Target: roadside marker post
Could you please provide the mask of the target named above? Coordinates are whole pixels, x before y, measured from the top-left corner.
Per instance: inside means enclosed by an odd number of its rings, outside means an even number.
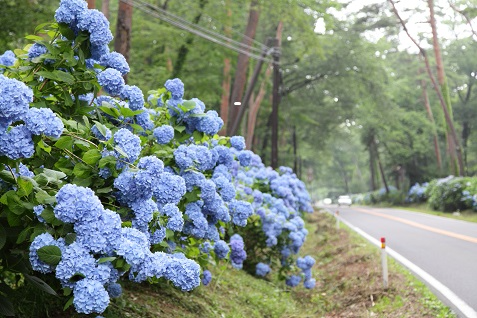
[[[340,228],[339,213],[338,209],[335,213],[336,223],[336,229],[339,230]]]
[[[386,242],[384,237],[382,237],[381,240],[381,258],[382,262],[383,280],[383,285],[384,289],[387,289],[388,287],[388,272],[387,257],[386,246]]]

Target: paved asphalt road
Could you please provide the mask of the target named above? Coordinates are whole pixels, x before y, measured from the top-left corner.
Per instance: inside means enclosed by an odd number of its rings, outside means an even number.
[[[340,217],[378,240],[385,236],[387,246],[391,248],[431,275],[447,287],[477,312],[477,224],[419,213],[415,213],[403,210],[384,208],[358,207],[339,207],[330,205],[325,207],[334,212],[339,211]]]

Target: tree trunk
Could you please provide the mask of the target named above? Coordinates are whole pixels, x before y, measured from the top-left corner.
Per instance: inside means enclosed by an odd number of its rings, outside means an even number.
[[[95,0],[87,0],[88,5],[88,9],[95,9],[96,5]]]
[[[188,54],[189,52],[189,48],[193,42],[194,38],[194,35],[189,35],[186,40],[186,43],[181,46],[178,51],[177,58],[173,68],[172,78],[180,77],[183,68]],[[193,24],[198,24],[202,16],[204,8],[208,1],[209,0],[199,0],[199,6],[200,10],[193,20]]]
[[[246,80],[246,74],[248,67],[249,59],[248,55],[239,52],[236,68],[232,91],[229,102],[229,117],[228,122],[233,122],[237,116],[239,111],[240,106],[233,106],[234,102],[241,102]],[[258,0],[252,0],[249,12],[249,17],[244,37],[241,42],[245,46],[251,46],[253,39],[254,39],[259,18],[258,4]],[[230,124],[226,133],[230,135]]]
[[[389,188],[387,183],[386,178],[382,164],[379,156],[379,152],[376,141],[375,137],[373,137],[373,145],[375,150],[375,154],[379,169],[382,181],[383,182],[386,193],[390,193]]]
[[[451,100],[449,89],[446,78],[444,68],[438,37],[434,9],[434,0],[428,0],[428,4],[430,13],[430,22],[433,38],[433,48],[436,61],[437,77],[441,92],[447,109],[449,120],[446,117],[447,126],[446,124],[448,134],[455,134],[452,138],[448,138],[451,155],[452,165],[456,175],[465,175],[465,170],[462,155],[462,150],[459,145],[455,131],[453,133],[450,128],[451,123],[448,121],[453,121],[453,116]]]
[[[265,73],[264,79],[262,80],[259,91],[256,98],[250,102],[250,107],[248,117],[246,139],[246,144],[249,149],[252,149],[252,144],[254,136],[254,132],[259,109],[262,101],[265,95],[265,87],[269,80],[273,70],[273,66],[270,64]],[[282,36],[283,24],[281,20],[277,27],[276,38],[278,38],[279,46],[281,46],[281,40]]]
[[[231,77],[230,73],[231,67],[231,61],[229,57],[226,57],[224,60],[223,78],[222,85],[222,94],[220,111],[220,115],[223,121],[224,121],[224,125],[220,132],[221,136],[226,134],[228,123],[228,115],[230,95]],[[227,17],[228,15],[227,23],[224,30],[225,36],[230,37],[231,35],[232,12],[230,8],[230,0],[227,0],[225,4],[227,9]]]
[[[117,21],[115,42],[114,48],[116,52],[121,53],[129,63],[130,57],[130,44],[131,40],[132,20],[132,16],[133,8],[130,4],[120,1],[119,3]],[[124,76],[125,81],[127,81],[127,75]]]
[[[109,11],[110,4],[110,0],[102,0],[102,8],[101,10],[102,12],[109,21],[110,15],[110,9]]]
[[[435,122],[432,110],[430,105],[428,96],[427,91],[427,84],[425,80],[421,79],[420,81],[422,89],[422,94],[424,105],[426,109],[428,116],[429,119],[431,123],[433,131],[434,149],[436,157],[437,164],[440,171],[442,171],[442,162],[438,139],[437,131]],[[422,69],[419,69],[419,74],[423,73]]]
[[[279,90],[280,82],[280,78],[279,59],[280,55],[278,43],[278,39],[275,39],[273,56],[273,85],[272,102],[271,125],[271,167],[274,169],[278,168],[278,130],[279,112],[280,94]]]

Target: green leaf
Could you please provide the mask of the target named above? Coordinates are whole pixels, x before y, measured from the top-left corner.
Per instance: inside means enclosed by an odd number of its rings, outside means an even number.
[[[185,129],[187,127],[183,126],[175,126],[174,129],[179,132],[182,133]]]
[[[105,137],[107,136],[107,130],[108,130],[106,126],[105,126],[99,122],[98,121],[94,121],[96,127],[101,134]]]
[[[74,233],[70,233],[65,236],[65,243],[69,245],[73,243],[76,239],[76,234]]]
[[[30,231],[31,233],[33,229],[32,227],[28,227],[24,229],[23,229],[18,236],[17,241],[16,239],[16,244],[20,244],[25,241],[30,234]]]
[[[27,196],[31,193],[33,189],[33,185],[29,178],[24,177],[20,177],[17,179],[17,183],[20,191],[18,192],[20,196]]]
[[[10,301],[10,300],[0,294],[0,315],[7,316],[15,316],[15,313],[13,305]]]
[[[69,73],[63,71],[57,70],[55,71],[54,72],[55,76],[57,77],[59,81],[65,82],[70,85],[74,84],[76,80],[73,75],[72,75]]]
[[[105,188],[101,188],[96,190],[96,193],[100,194],[101,193],[108,193],[112,191],[112,187],[107,187]]]
[[[43,139],[42,138],[38,144],[39,147],[49,154],[51,153],[51,148],[52,150],[51,146],[48,146],[48,145],[44,143]]]
[[[193,137],[196,142],[200,142],[204,136],[204,133],[198,131],[194,131],[193,133]]]
[[[126,158],[128,158],[129,157],[127,153],[120,147],[119,146],[115,146],[114,149],[116,151],[122,156]]]
[[[56,265],[60,262],[61,258],[61,251],[59,247],[52,245],[46,245],[48,246],[44,246],[37,250],[37,253],[40,260],[50,265]]]
[[[14,213],[8,213],[7,216],[8,225],[11,227],[19,226],[22,225],[22,221],[21,216]]]
[[[56,202],[56,201],[55,197],[50,195],[45,191],[41,189],[38,189],[36,194],[35,197],[40,204],[52,204]]]
[[[107,156],[103,158],[99,161],[99,167],[102,168],[106,166],[111,164],[114,165],[116,164],[116,158],[113,156]]]
[[[73,170],[73,174],[78,177],[83,178],[90,176],[92,170],[91,167],[81,163],[77,163],[79,164],[76,164]]]
[[[83,161],[90,165],[94,165],[101,159],[102,155],[100,151],[96,149],[92,149],[88,151],[83,155]]]
[[[89,187],[92,183],[92,178],[90,177],[85,178],[81,177],[75,177],[72,182],[74,184],[83,187]]]
[[[3,226],[0,223],[0,251],[3,248],[6,242],[6,239],[7,235],[5,230]]]
[[[15,179],[11,172],[8,170],[4,170],[0,171],[0,179],[1,179],[9,183],[14,184],[16,183]]]
[[[121,114],[120,113],[117,109],[113,107],[102,106],[98,108],[105,113],[115,118],[119,118]]]
[[[64,311],[70,307],[73,303],[74,297],[71,297],[66,303],[64,307],[63,306],[63,311]]]
[[[120,113],[125,117],[134,117],[132,116],[140,114],[145,110],[140,110],[134,111],[129,108],[123,107],[120,108]]]
[[[73,144],[73,138],[70,136],[63,136],[59,138],[59,140],[53,145],[56,147],[60,149],[71,149]]]
[[[41,41],[45,40],[41,37],[36,35],[29,35],[25,36],[25,39],[36,41]]]
[[[37,277],[26,274],[23,274],[26,279],[33,285],[43,291],[49,294],[56,296],[58,296],[58,294],[54,291],[52,287],[50,286],[45,282],[41,279]]]
[[[117,258],[115,257],[103,257],[98,260],[98,264],[99,264],[107,262],[111,262],[115,260]]]

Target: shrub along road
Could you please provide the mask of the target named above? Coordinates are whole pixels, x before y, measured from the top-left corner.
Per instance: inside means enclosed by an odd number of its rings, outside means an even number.
[[[382,237],[386,238],[387,246],[391,248],[428,273],[448,288],[476,312],[477,310],[477,277],[475,273],[475,264],[477,264],[477,224],[424,214],[387,208],[353,207],[336,207],[328,206],[327,208],[334,212],[338,210],[341,218],[356,227],[378,240]],[[455,308],[446,298],[442,300]]]

